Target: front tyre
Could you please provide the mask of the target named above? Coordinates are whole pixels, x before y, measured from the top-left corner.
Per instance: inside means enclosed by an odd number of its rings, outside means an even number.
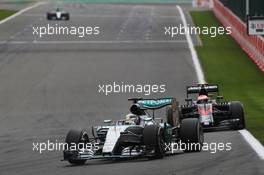
[[[197,152],[201,151],[203,145],[204,137],[202,126],[197,118],[189,118],[187,119],[183,119],[181,124],[180,129],[181,147],[182,148],[184,152]]]
[[[230,118],[234,120],[237,120],[238,118],[238,121],[233,121],[233,129],[237,130],[242,129],[246,128],[245,127],[244,111],[242,103],[238,101],[234,101],[230,103],[230,116],[231,114]]]
[[[77,145],[81,143],[85,145],[85,144],[89,142],[89,138],[87,132],[84,130],[70,130],[67,135],[65,141],[68,146],[69,149],[71,145],[75,145],[78,148],[83,149]],[[69,163],[76,165],[81,165],[85,163],[87,161],[82,159],[77,159],[74,155],[70,157],[65,158],[67,159]],[[67,149],[64,154],[64,159],[65,157],[65,156]],[[78,152],[78,150],[74,150],[77,152]]]
[[[165,151],[164,152],[165,148],[164,135],[163,130],[160,126],[156,125],[146,125],[143,131],[143,141],[146,147],[147,151],[151,153],[154,156],[150,158],[154,158],[159,159],[164,157]],[[153,153],[150,152],[154,151],[153,152]]]

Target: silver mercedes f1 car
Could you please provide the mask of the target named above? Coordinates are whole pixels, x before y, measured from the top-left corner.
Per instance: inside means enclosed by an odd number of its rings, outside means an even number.
[[[91,135],[85,130],[70,130],[66,137],[65,144],[65,148],[63,152],[63,160],[65,160],[72,164],[84,164],[87,160],[96,159],[111,159],[134,158],[144,157],[151,158],[162,158],[167,154],[172,154],[171,150],[167,149],[171,144],[182,147],[185,144],[183,151],[186,152],[195,152],[200,151],[203,144],[203,131],[198,119],[194,118],[180,120],[179,116],[178,103],[175,98],[148,99],[135,98],[129,99],[132,103],[129,114],[123,119],[114,122],[111,120],[105,120],[104,125],[92,127]],[[154,115],[154,111],[166,107],[166,119],[158,118]],[[89,145],[87,149],[86,145]],[[188,144],[191,146],[186,146]]]
[[[47,20],[70,20],[70,17],[69,12],[63,11],[58,8],[54,11],[47,12]]]

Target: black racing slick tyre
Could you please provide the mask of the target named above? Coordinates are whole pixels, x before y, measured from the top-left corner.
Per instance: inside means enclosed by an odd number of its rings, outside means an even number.
[[[47,14],[47,20],[51,20],[51,18],[49,14]]]
[[[147,127],[146,125],[143,131],[143,140],[144,144],[146,147],[147,151],[152,152],[150,151],[154,151],[150,158],[154,158],[159,159],[164,157],[165,151],[165,146],[163,129],[160,126],[156,125],[148,125]]]
[[[81,143],[84,143],[85,144],[89,142],[89,138],[87,132],[84,130],[70,130],[67,135],[65,140],[65,144],[66,142],[69,148],[72,145],[76,145],[76,146]],[[86,161],[87,160],[72,158],[68,158],[70,159],[67,159],[69,163],[76,165],[81,165],[85,163]],[[78,148],[82,149],[79,147],[78,147]]]
[[[183,119],[180,128],[180,137],[181,141],[180,145],[182,150],[185,152],[197,152],[201,151],[203,144],[204,139],[204,135],[202,127],[200,124],[199,119],[195,118],[189,118],[187,119]]]
[[[68,20],[66,21],[70,20],[70,15],[68,14],[65,15],[65,20]]]
[[[234,120],[239,120],[237,121],[233,121],[233,129],[237,130],[242,129],[246,128],[245,127],[245,124],[244,111],[242,103],[238,101],[234,101],[230,103],[230,116],[231,114],[230,118]]]

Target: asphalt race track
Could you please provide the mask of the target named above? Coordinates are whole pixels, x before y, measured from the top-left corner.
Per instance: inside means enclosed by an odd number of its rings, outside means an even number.
[[[139,174],[150,175],[201,174],[205,175],[220,174],[231,175],[256,174],[264,174],[263,163],[238,132],[234,131],[225,131],[205,134],[206,143],[221,142],[232,142],[232,150],[219,152],[213,154],[207,151],[197,153],[185,154],[179,153],[173,156],[168,156],[161,160],[150,160],[143,159],[128,161],[111,161],[97,160],[89,161],[83,166],[72,166],[67,162],[61,162],[62,152],[58,151],[39,153],[32,150],[32,142],[52,140],[50,141],[63,141],[68,130],[72,128],[90,128],[90,126],[99,124],[105,119],[121,119],[128,113],[129,104],[126,98],[136,96],[144,96],[140,94],[125,93],[105,95],[98,92],[98,85],[121,81],[133,84],[166,84],[166,92],[155,94],[149,97],[175,96],[182,102],[185,96],[185,86],[197,82],[191,56],[185,36],[179,36],[172,38],[164,35],[164,25],[177,25],[181,23],[181,19],[175,5],[158,5],[122,4],[118,5],[74,4],[66,4],[64,8],[71,12],[71,21],[50,22],[46,20],[45,13],[54,7],[50,4],[45,4],[30,10],[0,25],[0,144],[0,175],[10,175],[15,174],[26,175],[57,174],[122,175]],[[40,26],[47,25],[47,23],[68,26],[99,26],[101,30],[100,35],[81,38],[69,36],[47,36],[40,38],[32,34],[32,26]]]

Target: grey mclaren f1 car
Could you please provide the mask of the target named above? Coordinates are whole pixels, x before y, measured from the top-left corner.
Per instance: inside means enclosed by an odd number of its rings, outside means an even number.
[[[65,160],[72,164],[84,164],[87,160],[96,159],[107,159],[140,158],[144,157],[153,159],[154,158],[162,158],[167,154],[173,154],[169,148],[167,147],[173,143],[173,145],[180,146],[189,144],[189,146],[185,146],[182,151],[187,152],[196,152],[200,151],[203,144],[203,131],[199,121],[197,118],[187,118],[180,121],[178,103],[175,98],[148,99],[134,98],[129,100],[133,102],[130,108],[130,114],[127,114],[125,118],[114,122],[111,120],[105,120],[103,125],[93,127],[90,134],[85,130],[70,130],[66,137],[65,144],[65,148],[63,152],[63,160]],[[154,111],[162,108],[166,108],[166,118],[158,118],[154,115]],[[86,145],[90,145],[87,148]]]
[[[194,118],[198,118],[204,130],[208,131],[228,129],[232,129],[236,130],[245,128],[244,109],[242,103],[238,101],[232,101],[228,102],[223,100],[223,96],[219,96],[219,90],[218,85],[199,84],[196,86],[187,86],[187,93],[186,104],[180,106],[180,118],[183,119]],[[197,94],[195,98],[190,98],[190,94]]]

